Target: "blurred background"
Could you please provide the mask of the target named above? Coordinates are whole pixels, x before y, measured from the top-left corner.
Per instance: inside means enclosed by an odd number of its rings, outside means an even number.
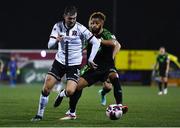
[[[178,0],[145,0],[147,1],[139,0],[113,0],[109,1],[91,0],[55,0],[49,1],[37,0],[39,1],[31,0],[26,1],[20,0],[15,1],[5,1],[1,2],[0,7],[0,18],[1,16],[0,25],[0,49],[38,49],[47,48],[47,42],[53,25],[62,18],[64,7],[68,4],[72,4],[76,5],[79,11],[78,16],[78,21],[83,24],[87,26],[88,17],[92,12],[97,11],[101,11],[106,14],[107,18],[105,25],[112,32],[116,35],[118,39],[122,44],[124,49],[157,49],[161,46],[165,46],[169,52],[180,56],[179,48],[175,45],[179,44],[180,38],[179,34],[180,32],[180,27],[179,4]]]
[[[53,127],[144,127],[180,127],[180,87],[180,64],[178,60],[180,56],[180,0],[1,0],[0,3],[0,127]],[[129,106],[129,112],[120,119],[116,121],[111,121],[105,115],[106,107],[110,104],[115,103],[113,89],[107,96],[107,105],[103,107],[100,103],[100,98],[98,92],[101,88],[102,83],[97,83],[96,86],[84,90],[82,98],[79,103],[77,110],[78,118],[76,121],[59,121],[58,119],[64,115],[67,110],[68,102],[64,102],[59,109],[53,109],[52,105],[57,94],[51,93],[45,116],[42,122],[33,123],[29,121],[37,111],[39,96],[43,85],[45,76],[53,62],[56,50],[48,50],[47,45],[52,28],[55,23],[62,19],[64,9],[67,4],[75,5],[78,9],[78,16],[77,21],[87,27],[89,15],[95,11],[102,11],[106,16],[105,27],[115,34],[122,47],[115,59],[116,68],[118,68],[119,78],[123,87],[123,104]],[[159,77],[156,76],[152,77],[152,73],[159,51],[159,46],[164,46],[167,50],[170,61],[170,67],[168,85],[168,95],[158,96],[158,87]],[[10,65],[15,65],[12,71],[15,77],[11,77]],[[83,53],[84,57],[83,64],[85,64],[86,53]],[[54,91],[59,92],[58,88],[54,88]]]
[[[6,67],[6,61],[9,61],[8,57],[18,51],[12,51],[17,49],[26,50],[30,50],[33,54],[37,53],[37,55],[27,55],[31,57],[21,57],[21,53],[18,53],[16,58],[19,58],[18,62],[20,67],[22,67],[26,64],[19,63],[23,61],[27,63],[27,60],[33,60],[34,64],[35,60],[40,60],[42,59],[46,61],[53,60],[54,55],[49,55],[47,53],[48,58],[40,56],[40,52],[47,49],[47,44],[49,37],[52,28],[55,23],[62,19],[63,12],[64,8],[67,4],[72,4],[78,7],[78,22],[79,22],[86,26],[88,25],[88,18],[92,12],[97,11],[101,11],[108,17],[105,23],[105,27],[115,34],[122,46],[122,50],[127,50],[127,54],[131,56],[127,63],[124,61],[119,62],[120,60],[115,62],[118,63],[131,64],[132,60],[130,60],[134,54],[141,56],[143,56],[147,59],[146,55],[153,54],[151,57],[154,57],[147,65],[150,67],[142,69],[132,68],[130,68],[134,66],[127,66],[124,70],[120,65],[119,69],[127,71],[132,70],[134,72],[122,77],[124,78],[133,79],[131,78],[142,80],[141,83],[148,84],[149,86],[150,80],[150,72],[152,71],[153,63],[155,62],[155,56],[160,46],[164,46],[168,52],[175,56],[175,61],[180,55],[179,49],[178,45],[180,41],[180,15],[179,17],[180,7],[179,9],[180,2],[177,0],[166,0],[168,1],[160,0],[113,0],[109,1],[95,0],[53,0],[49,1],[39,0],[29,0],[24,1],[23,0],[9,1],[1,1],[0,8],[0,56],[4,61]],[[140,50],[154,50],[150,53],[144,53],[138,52]],[[142,71],[148,71],[148,78],[144,78],[144,72],[142,75]],[[139,65],[141,63],[143,67],[142,57],[137,60],[142,62],[135,63]],[[132,50],[138,50],[135,52],[133,51],[129,53]],[[55,53],[52,51],[50,51],[51,54]],[[138,75],[139,70],[141,75]],[[174,76],[180,73],[175,73]],[[178,66],[174,69],[177,70]],[[8,48],[10,51],[7,51]]]

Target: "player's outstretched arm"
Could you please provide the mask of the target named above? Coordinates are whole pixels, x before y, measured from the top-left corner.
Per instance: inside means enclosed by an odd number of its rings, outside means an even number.
[[[92,40],[91,38],[90,43],[92,43],[92,47],[89,59],[88,60],[89,64],[94,68],[98,67],[97,66],[93,61],[99,49],[100,45],[99,39],[98,41],[96,37],[92,37]]]
[[[120,51],[121,47],[120,43],[116,40],[114,41],[116,41],[115,44],[113,52],[113,57],[112,55],[113,59],[115,59],[116,54]]]
[[[168,76],[170,64],[170,61],[168,57],[167,61],[166,74],[166,76]]]
[[[113,50],[113,55],[112,56],[114,60],[116,54],[117,54],[121,47],[120,43],[115,39],[110,39],[112,40],[101,40],[101,43],[104,45],[108,46],[112,46]]]

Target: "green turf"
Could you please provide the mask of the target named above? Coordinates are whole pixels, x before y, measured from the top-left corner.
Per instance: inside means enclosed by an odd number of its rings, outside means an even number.
[[[53,103],[56,96],[55,92],[51,93],[49,100],[49,103],[45,112],[45,115],[42,121],[38,122],[30,122],[30,119],[36,114],[38,105],[39,98],[41,87],[40,85],[20,85],[15,88],[11,88],[7,86],[0,86],[0,127],[35,127],[98,127],[123,127],[127,126],[132,127],[136,126],[139,127],[143,126],[146,127],[152,126],[153,127],[176,126],[180,126],[180,88],[174,87],[169,88],[169,92],[168,95],[158,96],[157,93],[157,88],[153,87],[131,86],[123,86],[124,98],[124,104],[127,104],[129,107],[129,112],[120,119],[115,121],[109,120],[105,115],[105,111],[106,107],[100,105],[100,98],[97,93],[101,86],[95,86],[85,89],[78,105],[77,112],[78,116],[77,120],[64,121],[60,121],[59,118],[63,116],[66,111],[68,107],[68,99],[64,99],[60,107],[55,109],[53,107]],[[113,93],[111,91],[107,96],[108,104],[114,103]]]

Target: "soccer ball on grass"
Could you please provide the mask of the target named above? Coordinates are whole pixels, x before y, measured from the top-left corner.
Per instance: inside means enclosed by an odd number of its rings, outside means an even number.
[[[123,114],[122,107],[116,104],[112,104],[108,106],[106,110],[106,116],[110,118],[112,120],[116,120],[121,118]]]

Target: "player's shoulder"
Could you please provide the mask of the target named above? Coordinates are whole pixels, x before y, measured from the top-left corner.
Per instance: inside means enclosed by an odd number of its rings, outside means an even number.
[[[87,28],[85,26],[78,22],[76,22],[77,29],[80,29],[78,30],[83,31],[87,30]]]
[[[106,38],[109,39],[116,39],[115,35],[112,34],[108,29],[104,28],[103,29],[102,35]]]
[[[162,57],[162,55],[160,54],[158,54],[157,57],[158,58]]]
[[[165,53],[165,57],[168,59],[171,57],[167,54],[169,53]]]
[[[78,22],[76,22],[76,25],[80,27],[85,27],[85,26]]]
[[[54,25],[53,30],[57,30],[61,31],[65,28],[64,27],[63,21],[58,21],[60,22],[56,22]]]
[[[112,34],[108,29],[104,28],[103,27],[103,32],[107,34]]]
[[[113,36],[113,35],[108,29],[104,28],[103,29],[103,34],[106,35]]]
[[[159,56],[159,57],[168,58],[168,54],[166,53],[161,55],[160,53]]]
[[[60,22],[56,22],[55,25],[58,26],[62,26],[63,25],[63,21],[58,21]]]

